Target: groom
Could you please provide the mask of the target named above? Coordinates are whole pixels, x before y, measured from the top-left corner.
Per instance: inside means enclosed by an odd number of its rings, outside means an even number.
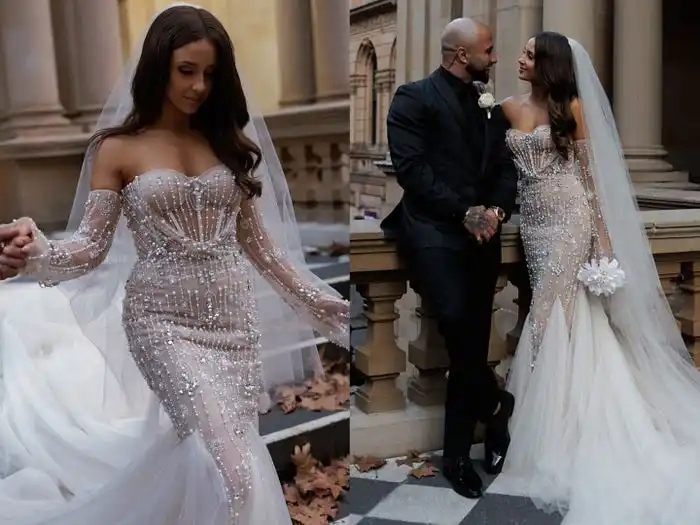
[[[508,219],[515,203],[517,174],[511,156],[505,144],[506,120],[499,105],[488,111],[479,106],[479,92],[474,82],[488,83],[490,69],[496,62],[491,31],[487,26],[462,17],[449,23],[441,36],[442,64],[427,78],[400,86],[393,99],[387,121],[389,148],[398,183],[404,191],[401,201],[381,224],[385,232],[396,237],[400,254],[407,264],[412,286],[434,313],[450,359],[444,430],[444,473],[457,492],[469,498],[479,498],[483,491],[482,481],[470,460],[470,450],[477,420],[486,423],[486,470],[491,473],[500,472],[509,442],[508,423],[515,403],[512,395],[501,390],[487,362],[493,301],[501,261],[500,224]]]

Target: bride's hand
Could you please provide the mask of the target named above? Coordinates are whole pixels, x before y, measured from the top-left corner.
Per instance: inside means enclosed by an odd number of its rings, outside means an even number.
[[[22,249],[32,242],[32,231],[29,225],[16,222],[12,224],[0,227],[0,261],[0,280],[14,277],[20,273],[26,265],[27,254]]]

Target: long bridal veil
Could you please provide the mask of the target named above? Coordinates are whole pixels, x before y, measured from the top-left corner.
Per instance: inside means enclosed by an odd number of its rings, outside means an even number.
[[[218,470],[200,439],[179,441],[157,398],[152,394],[130,356],[120,316],[124,287],[136,257],[133,239],[122,216],[107,259],[95,272],[46,290],[17,281],[0,285],[3,303],[0,307],[0,514],[0,525],[93,525],[100,523],[127,525],[224,525],[231,521]],[[316,335],[259,275],[255,277],[254,288],[261,330],[262,372],[266,393],[279,384],[303,380],[320,369]],[[262,161],[255,175],[262,183],[264,195],[257,201],[267,231],[301,277],[330,295],[339,294],[307,268],[285,176],[261,114],[252,114],[244,133],[262,149]],[[288,516],[277,478],[262,440],[254,439],[249,443],[253,457],[268,459],[257,464],[245,523],[282,523],[280,516]],[[145,38],[144,31],[109,98],[94,131],[121,123],[132,107],[131,84]],[[82,219],[90,184],[92,151],[86,152],[67,229],[74,231]],[[339,326],[336,335],[342,344],[347,334],[347,326]],[[197,7],[186,3],[173,3],[160,13],[175,6]],[[162,509],[177,509],[175,515]]]
[[[590,159],[596,192],[610,237],[614,254],[626,271],[627,285],[611,298],[608,310],[610,321],[618,338],[626,350],[640,382],[640,389],[656,412],[659,428],[668,430],[682,442],[700,443],[700,420],[697,416],[700,399],[700,376],[692,361],[660,283],[653,255],[639,209],[610,104],[587,52],[577,41],[570,40],[574,60],[576,79],[589,141]]]

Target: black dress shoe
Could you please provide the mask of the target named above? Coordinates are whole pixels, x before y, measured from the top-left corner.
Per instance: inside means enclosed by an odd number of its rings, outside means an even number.
[[[479,499],[483,494],[483,483],[481,478],[472,465],[471,460],[462,458],[453,459],[443,458],[443,474],[450,483],[455,492],[464,497],[472,499]]]
[[[502,391],[500,398],[500,407],[497,413],[487,423],[484,443],[485,457],[485,461],[484,468],[487,473],[494,475],[499,474],[502,470],[507,450],[510,444],[510,435],[508,429],[509,420],[513,413],[515,402],[513,395],[506,391]]]

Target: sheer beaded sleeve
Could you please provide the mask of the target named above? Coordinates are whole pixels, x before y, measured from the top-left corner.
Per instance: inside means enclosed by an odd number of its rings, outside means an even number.
[[[237,227],[239,240],[245,252],[254,266],[289,305],[308,322],[315,330],[335,343],[345,347],[349,345],[348,336],[349,332],[348,319],[339,312],[347,310],[347,302],[325,293],[301,277],[289,262],[286,254],[273,244],[264,226],[264,220],[256,206],[254,197],[242,200]]]
[[[591,157],[588,142],[586,139],[574,141],[574,150],[581,177],[593,215],[593,227],[592,250],[591,257],[598,259],[605,256],[609,258],[613,256],[610,238],[604,219],[596,189],[593,174],[591,173],[590,162]]]
[[[18,220],[28,222],[32,228],[34,237],[24,274],[37,279],[42,286],[53,286],[60,282],[77,278],[91,271],[101,264],[107,256],[121,212],[121,195],[111,190],[93,190],[89,195],[86,205],[84,216],[78,228],[70,238],[63,240],[48,240],[38,228],[32,219],[24,218]]]

